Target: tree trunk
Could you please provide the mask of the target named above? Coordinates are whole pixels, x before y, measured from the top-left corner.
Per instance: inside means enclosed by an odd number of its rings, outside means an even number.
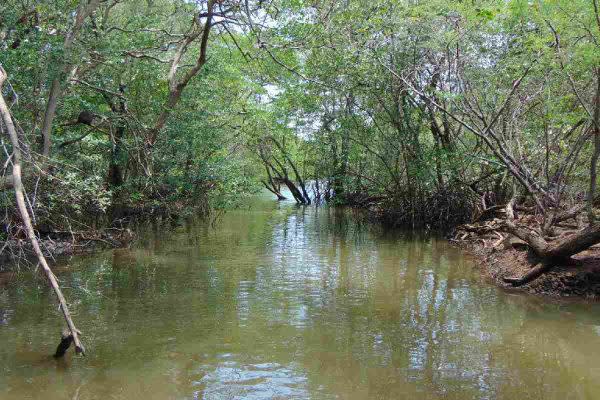
[[[600,223],[597,223],[554,243],[548,242],[536,232],[527,228],[518,225],[511,221],[506,222],[506,230],[528,243],[528,244],[537,257],[547,263],[553,263],[562,262],[600,242]]]
[[[539,265],[535,267],[521,278],[504,278],[504,281],[513,284],[513,286],[520,286],[532,281],[550,270],[555,265],[568,263],[572,261],[571,257],[587,249],[596,244],[600,243],[600,223],[596,223],[565,238],[554,242],[548,242],[537,232],[527,227],[516,224],[514,211],[515,203],[515,197],[506,205],[506,212],[507,218],[505,222],[505,230],[526,242],[539,261]],[[578,206],[564,212],[555,214],[547,218],[555,223],[577,216],[583,208]],[[545,225],[542,229],[548,229]]]
[[[108,182],[111,187],[116,187],[121,186],[124,182],[122,168],[122,158],[123,154],[122,143],[126,129],[124,120],[127,110],[127,105],[124,97],[120,97],[118,101],[118,106],[107,96],[107,100],[113,112],[115,112],[119,117],[119,124],[114,134],[108,173]],[[122,82],[119,86],[119,93],[123,96],[126,88]]]
[[[271,179],[270,178],[269,183],[263,180],[261,181],[267,190],[268,190],[276,196],[278,200],[286,200],[286,197],[281,194],[279,184],[277,184]]]
[[[122,142],[122,137],[123,139],[125,129],[124,126],[120,126],[116,129],[114,137],[114,141],[111,152],[111,157],[109,165],[108,174],[108,182],[111,187],[117,187],[123,185],[123,176],[121,166]]]
[[[42,142],[42,155],[46,158],[50,156],[52,127],[61,90],[60,89],[60,80],[56,77],[52,82],[44,115],[41,134]]]
[[[289,164],[293,171],[297,181],[302,191],[298,190],[297,186],[288,178],[287,172],[285,173],[285,177],[284,182],[288,187],[298,202],[302,204],[306,204],[310,205],[311,203],[310,197],[306,189],[305,184],[296,166],[287,153],[284,148],[274,137],[270,136],[269,138],[276,146],[280,150],[284,157],[286,162]]]
[[[589,224],[592,225],[595,221],[595,216],[593,206],[597,183],[597,166],[600,155],[600,68],[596,68],[596,75],[597,87],[596,89],[594,114],[592,124],[593,124],[592,128],[594,132],[593,139],[594,137],[594,149],[590,163],[590,182],[587,201],[588,215]]]
[[[51,138],[53,122],[56,114],[56,110],[61,94],[61,78],[57,76],[53,80],[50,89],[43,121],[41,134],[42,138],[42,155],[49,158],[51,147]],[[60,61],[60,68],[58,68],[59,73],[65,73],[68,67],[66,63],[68,59],[71,48],[77,35],[81,29],[86,18],[92,14],[99,4],[101,0],[91,0],[87,3],[81,2],[77,8],[75,15],[75,21],[72,28],[66,35],[63,46],[63,56]]]
[[[207,60],[208,41],[213,23],[213,12],[218,0],[208,0],[206,16],[206,20],[201,28],[197,25],[192,28],[192,32],[188,34],[177,50],[174,57],[171,62],[170,70],[168,76],[169,90],[169,94],[157,119],[152,129],[150,130],[148,140],[149,150],[151,150],[157,140],[160,133],[166,124],[173,110],[179,102],[184,90],[192,79],[198,74],[205,64]],[[179,81],[177,78],[177,71],[180,66],[180,62],[191,44],[200,36],[200,51],[195,63],[183,76]],[[200,20],[194,17],[195,22]]]

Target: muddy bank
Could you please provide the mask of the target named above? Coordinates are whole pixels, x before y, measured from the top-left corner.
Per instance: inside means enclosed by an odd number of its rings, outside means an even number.
[[[533,266],[530,253],[527,248],[519,242],[506,244],[495,247],[484,246],[482,239],[473,241],[452,241],[458,246],[464,249],[476,258],[476,265],[486,277],[501,287],[510,290],[555,297],[578,297],[590,299],[600,299],[600,247],[593,247],[573,257],[574,262],[569,265],[556,265],[548,272],[531,282],[516,288],[502,279],[509,277],[519,277],[525,275]]]
[[[35,229],[42,253],[50,260],[57,257],[88,253],[109,248],[117,248],[127,246],[136,239],[136,232],[140,226],[146,223],[161,224],[167,222],[171,225],[177,225],[180,219],[182,204],[176,204],[177,211],[164,205],[131,207],[123,205],[115,206],[109,213],[112,219],[110,226],[100,223],[98,228],[78,231],[64,230],[63,225],[58,227],[48,224],[40,224]],[[19,218],[15,217],[14,228],[8,229],[5,224],[2,229],[8,232],[8,240],[0,241],[0,270],[10,269],[12,264],[17,264],[21,261],[27,262],[36,259],[30,241],[26,238],[20,226]]]
[[[41,249],[45,256],[51,259],[58,257],[92,252],[108,248],[116,248],[126,246],[135,239],[135,234],[129,229],[106,228],[108,229],[80,232],[53,232],[40,234],[39,239]],[[0,270],[10,269],[12,265],[18,264],[21,262],[35,262],[35,256],[30,241],[24,238],[16,238],[3,242],[0,246],[2,250],[0,253]]]

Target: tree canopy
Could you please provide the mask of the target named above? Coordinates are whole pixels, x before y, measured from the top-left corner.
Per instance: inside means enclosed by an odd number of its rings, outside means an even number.
[[[588,219],[594,220],[599,143],[600,50],[600,23],[597,0],[427,1],[381,0],[334,1],[144,0],[8,1],[0,5],[0,63],[9,76],[2,90],[15,120],[24,156],[27,190],[35,194],[31,205],[40,223],[56,229],[74,220],[80,224],[108,223],[137,211],[176,205],[208,208],[232,206],[264,185],[281,199],[284,186],[299,203],[326,201],[370,207],[382,211],[389,223],[442,226],[464,222],[477,212],[516,196],[529,199],[541,212],[567,207],[587,198]],[[9,162],[4,162],[5,189],[11,186]],[[12,147],[5,141],[5,161]]]

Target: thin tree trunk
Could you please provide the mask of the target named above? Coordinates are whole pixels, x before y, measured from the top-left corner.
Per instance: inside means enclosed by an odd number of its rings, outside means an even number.
[[[283,155],[285,159],[292,169],[295,175],[297,181],[302,191],[301,193],[294,184],[288,179],[286,173],[286,184],[294,194],[294,189],[289,185],[291,184],[295,189],[298,193],[298,198],[300,203],[310,205],[311,201],[305,186],[305,184],[298,170],[295,165],[291,159],[288,155],[284,148],[274,137],[270,136],[269,138],[277,147]]]
[[[79,339],[78,332],[73,322],[65,299],[59,286],[56,278],[49,266],[42,252],[34,230],[26,203],[23,188],[21,176],[21,155],[19,141],[15,127],[7,105],[1,92],[2,86],[7,77],[5,70],[0,65],[0,114],[13,148],[12,169],[13,184],[14,188],[17,206],[25,227],[26,234],[43,269],[52,287],[58,298],[61,309],[73,339],[77,353],[84,353],[84,348]]]
[[[50,154],[51,146],[51,136],[53,123],[59,98],[61,94],[60,81],[57,77],[52,82],[44,115],[41,134],[42,138],[42,155],[47,158]]]
[[[198,19],[194,18],[194,26],[192,31],[180,45],[172,61],[168,76],[169,90],[169,94],[155,123],[149,134],[148,143],[150,150],[154,145],[160,133],[166,124],[170,115],[179,102],[184,90],[192,79],[198,74],[205,64],[207,60],[208,41],[213,23],[213,12],[217,0],[208,0],[206,16],[206,20],[202,27],[199,26]],[[200,52],[194,66],[187,71],[179,81],[177,78],[177,72],[180,66],[180,62],[190,46],[201,34]]]
[[[108,182],[111,187],[116,187],[121,186],[124,182],[122,169],[123,141],[125,134],[126,128],[124,120],[127,112],[127,107],[125,99],[123,96],[125,92],[125,86],[122,82],[119,86],[119,94],[123,97],[119,97],[117,105],[107,94],[106,99],[110,106],[113,112],[117,114],[119,118],[119,124],[114,133],[108,172]]]
[[[596,68],[596,76],[597,86],[595,98],[594,121],[592,121],[594,134],[594,151],[590,163],[590,185],[588,193],[587,203],[589,224],[593,225],[595,221],[595,216],[593,206],[597,183],[597,166],[600,155],[600,68]]]
[[[61,94],[61,78],[58,76],[53,79],[49,93],[43,120],[41,133],[42,141],[42,155],[49,158],[51,147],[51,138],[53,122],[56,114],[56,110]],[[90,0],[89,3],[82,1],[78,6],[75,15],[75,21],[72,28],[65,38],[63,46],[63,56],[61,59],[61,64],[58,70],[61,74],[66,72],[67,67],[66,63],[72,46],[77,35],[81,29],[86,18],[92,14],[99,4],[101,0]]]

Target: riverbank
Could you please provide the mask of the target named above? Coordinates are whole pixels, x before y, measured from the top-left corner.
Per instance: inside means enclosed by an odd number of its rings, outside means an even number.
[[[574,263],[570,265],[556,265],[548,272],[531,282],[519,287],[515,287],[503,279],[510,277],[522,277],[533,267],[526,243],[509,235],[499,233],[495,230],[490,230],[484,225],[460,225],[455,231],[453,237],[449,239],[451,243],[465,251],[476,259],[476,265],[484,276],[500,287],[514,291],[556,297],[575,297],[593,299],[600,299],[600,246],[592,248],[573,257]],[[52,258],[93,252],[108,248],[125,247],[134,240],[135,234],[128,228],[106,228],[101,230],[80,232],[54,232],[40,235],[41,246],[46,256]],[[13,239],[6,243],[0,261],[8,263],[17,259],[28,259],[33,255],[30,243],[24,239]],[[371,222],[385,225],[380,218],[380,214],[368,209],[366,216]],[[151,215],[158,214],[154,211]]]
[[[139,205],[135,206],[121,205],[113,207],[108,213],[104,214],[93,224],[97,228],[88,228],[81,230],[65,230],[65,225],[40,224],[36,231],[40,247],[45,257],[50,258],[88,253],[109,248],[116,248],[128,246],[135,239],[138,228],[145,223],[156,223],[160,224],[166,221],[173,223],[183,216],[196,212],[203,216],[210,216],[211,212],[204,206],[186,208],[181,202],[175,202],[171,207],[164,205]],[[35,259],[31,242],[17,229],[13,229],[10,233],[9,238],[0,244],[0,270],[6,265],[10,266],[21,260]],[[81,221],[73,221],[73,225],[78,225],[87,227],[91,225],[92,216],[88,216]],[[15,215],[14,225],[19,226],[18,219]]]
[[[40,234],[39,241],[41,249],[45,257],[52,258],[87,253],[109,248],[115,248],[127,246],[135,237],[133,231],[128,228],[106,228],[101,230],[81,231],[76,232],[58,231],[54,231],[50,233]],[[24,238],[14,238],[6,241],[2,244],[2,250],[0,253],[0,271],[5,263],[10,267],[20,260],[28,260],[36,258],[30,241]]]
[[[600,299],[600,248],[594,247],[573,257],[574,262],[570,265],[560,264],[554,266],[551,270],[529,283],[519,287],[515,287],[504,281],[504,278],[524,276],[533,266],[528,249],[522,242],[512,239],[505,239],[495,247],[489,245],[488,241],[480,237],[474,237],[467,240],[459,240],[451,239],[451,242],[471,254],[476,260],[475,264],[485,277],[497,285],[508,290],[546,296],[559,297],[576,297],[590,299]]]

